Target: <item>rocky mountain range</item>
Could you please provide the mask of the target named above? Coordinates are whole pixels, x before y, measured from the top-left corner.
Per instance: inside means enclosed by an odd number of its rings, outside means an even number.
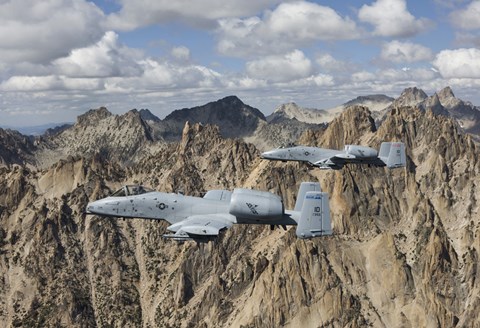
[[[447,87],[429,97],[423,90],[413,87],[404,90],[398,98],[394,98],[383,95],[376,95],[360,96],[336,107],[324,110],[323,109],[303,108],[294,103],[283,104],[276,108],[274,112],[267,117],[267,121],[275,123],[280,122],[288,122],[294,119],[301,122],[313,124],[328,123],[338,116],[347,108],[353,106],[363,106],[368,107],[372,114],[372,117],[377,121],[377,125],[385,118],[386,114],[394,108],[403,107],[417,107],[422,110],[431,110],[436,114],[453,117],[467,133],[471,133],[479,141],[480,129],[480,108],[467,101],[456,98],[451,88]]]
[[[312,124],[316,124],[327,123],[331,121],[342,113],[342,111],[351,106],[363,106],[367,107],[374,113],[383,111],[392,104],[394,98],[383,95],[371,95],[367,96],[360,96],[345,103],[339,106],[325,110],[312,108],[306,108],[298,106],[296,103],[291,103],[283,104],[276,108],[272,114],[267,117],[267,121],[275,123],[295,119],[301,122]]]
[[[429,98],[412,88],[393,101],[382,120],[376,120],[368,108],[359,105],[349,106],[327,124],[308,124],[293,118],[269,124],[265,117],[233,98],[217,101],[193,110],[180,110],[164,120],[157,120],[144,111],[133,110],[123,115],[113,115],[105,108],[90,111],[79,117],[74,125],[43,137],[29,138],[9,130],[0,130],[0,320],[7,327],[365,327],[472,327],[480,325],[479,297],[480,216],[479,212],[480,166],[478,146],[454,112],[471,114],[475,107],[458,100],[446,89]],[[308,180],[320,182],[323,190],[329,192],[334,236],[304,241],[297,239],[293,229],[283,230],[260,226],[234,226],[216,241],[204,244],[178,243],[162,239],[167,223],[136,219],[124,220],[84,215],[87,202],[105,196],[123,184],[138,182],[165,192],[180,190],[189,195],[200,195],[210,189],[244,187],[270,191],[282,195],[287,209],[293,207],[298,186]],[[337,148],[350,143],[378,147],[383,140],[400,140],[406,143],[407,168],[394,170],[349,166],[340,171],[313,170],[300,164],[262,161],[256,144],[244,140],[279,142],[290,121],[300,144]],[[223,123],[236,119],[250,134],[226,136]],[[215,111],[214,104],[219,102],[221,107],[228,103],[236,109]],[[449,114],[434,110],[425,104],[440,104]]]

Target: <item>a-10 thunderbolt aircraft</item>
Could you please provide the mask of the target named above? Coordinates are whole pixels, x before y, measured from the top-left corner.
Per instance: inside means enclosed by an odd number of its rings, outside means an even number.
[[[212,190],[207,192],[204,197],[198,197],[186,196],[182,194],[158,192],[138,185],[125,186],[108,197],[92,202],[87,205],[86,213],[95,215],[128,218],[163,219],[172,224],[166,228],[173,233],[162,236],[179,241],[195,240],[199,242],[213,240],[225,229],[230,228],[234,224],[261,224],[275,226],[297,225],[296,234],[299,238],[310,238],[332,234],[328,194],[321,191],[319,182],[303,182],[300,187],[295,206],[293,210],[285,210],[281,197],[269,192],[238,188],[233,191],[221,190]]]
[[[344,150],[337,150],[303,146],[284,147],[268,151],[261,154],[262,159],[284,161],[296,161],[305,162],[312,166],[322,169],[328,169],[339,170],[346,164],[366,164],[371,166],[393,168],[404,167],[406,164],[405,145],[401,142],[382,142],[379,153],[374,149],[369,147],[356,145],[345,145]]]

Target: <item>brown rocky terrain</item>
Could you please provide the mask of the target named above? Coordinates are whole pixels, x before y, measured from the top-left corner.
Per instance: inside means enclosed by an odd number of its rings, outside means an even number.
[[[32,164],[35,162],[33,154],[35,147],[33,142],[30,138],[23,135],[16,131],[7,129],[0,129],[0,166],[8,166],[12,164]]]
[[[476,276],[479,269],[480,233],[479,195],[480,189],[479,148],[452,118],[434,114],[431,110],[399,105],[390,111],[377,129],[369,109],[359,106],[350,107],[323,129],[305,131],[300,140],[304,144],[338,148],[348,143],[378,146],[383,140],[401,140],[407,144],[407,168],[394,170],[349,166],[340,171],[313,170],[297,163],[268,162],[259,159],[256,147],[239,139],[224,139],[218,126],[185,124],[180,142],[166,143],[153,137],[135,112],[119,117],[102,110],[80,117],[75,125],[50,138],[31,152],[39,165],[25,165],[20,160],[1,167],[0,175],[0,320],[5,326],[25,327],[321,327],[472,327],[480,325],[478,310],[480,283]],[[294,228],[270,230],[268,226],[234,226],[216,241],[203,244],[179,243],[162,239],[167,223],[144,220],[126,220],[88,216],[83,213],[88,201],[103,197],[122,184],[138,182],[162,191],[183,190],[186,194],[199,195],[211,188],[231,188],[242,186],[272,191],[283,196],[287,208],[293,207],[298,186],[305,180],[318,180],[330,196],[334,236],[304,241],[295,237]],[[129,155],[136,160],[133,165],[127,161]],[[96,122],[84,122],[96,116]]]

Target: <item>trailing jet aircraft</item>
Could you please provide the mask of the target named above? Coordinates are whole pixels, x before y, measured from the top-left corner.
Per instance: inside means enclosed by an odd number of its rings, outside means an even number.
[[[366,164],[378,167],[397,168],[406,166],[405,144],[401,142],[382,142],[379,153],[374,149],[369,147],[354,145],[345,145],[344,150],[339,150],[325,149],[314,147],[299,146],[280,148],[265,152],[261,154],[261,158],[269,160],[292,161],[297,161],[306,162],[311,165],[323,169],[330,169],[339,170],[346,164]]]
[[[300,187],[294,210],[285,210],[281,197],[269,192],[238,188],[233,191],[221,190],[212,190],[207,192],[203,198],[199,197],[186,196],[179,194],[158,192],[142,186],[134,185],[125,186],[108,197],[92,202],[87,205],[86,213],[103,216],[130,218],[163,219],[172,224],[166,229],[174,233],[162,235],[166,238],[171,238],[177,241],[193,240],[198,241],[209,241],[218,236],[221,232],[235,224],[261,224],[270,225],[272,230],[276,224],[282,226],[286,229],[285,225],[297,225],[296,234],[299,238],[309,238],[332,234],[328,197],[328,193],[321,192],[320,183],[308,182],[303,182]]]

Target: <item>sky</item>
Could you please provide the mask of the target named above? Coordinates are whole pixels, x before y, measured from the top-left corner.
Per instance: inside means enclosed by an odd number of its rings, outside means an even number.
[[[230,0],[41,0],[0,0],[0,126],[32,126],[49,123],[74,122],[77,116],[90,109],[105,106],[113,113],[120,114],[134,108],[147,108],[161,118],[176,109],[201,105],[231,95],[236,95],[244,102],[268,114],[283,103],[294,102],[303,107],[327,109],[346,102],[360,95],[381,94],[398,97],[404,88],[418,86],[430,95],[450,85],[457,97],[480,106],[480,0],[405,0],[289,1],[267,0],[246,1]]]

